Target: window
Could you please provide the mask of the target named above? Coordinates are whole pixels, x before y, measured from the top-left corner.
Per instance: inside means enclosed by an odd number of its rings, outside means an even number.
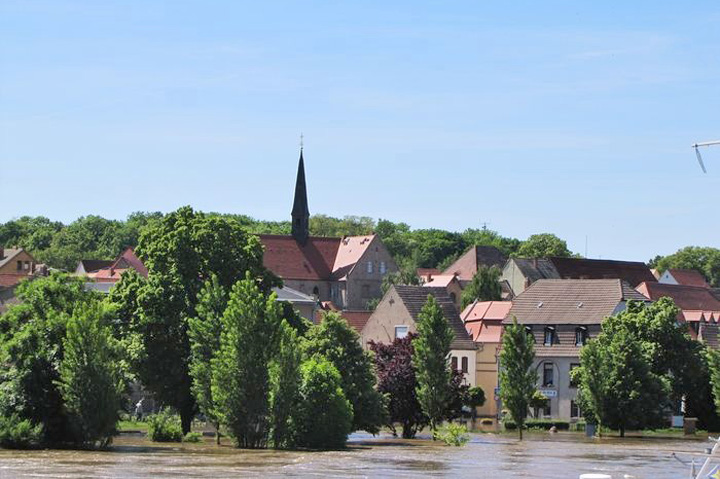
[[[546,405],[543,410],[543,415],[546,417],[550,417],[551,415],[551,402],[549,399],[546,403]]]
[[[25,261],[24,264],[24,270],[29,271],[30,269],[30,263],[29,261]]]
[[[575,342],[576,346],[582,346],[586,343],[588,335],[587,328],[585,327],[577,327],[575,331]]]
[[[571,364],[570,365],[570,377],[569,381],[570,387],[576,388],[577,386],[577,382],[573,380],[572,371],[580,366],[581,365],[577,363],[573,363]]]
[[[408,326],[395,326],[395,338],[400,339],[405,338],[408,334],[408,330],[409,332]]]
[[[22,261],[17,261],[17,271],[22,271]]]
[[[555,341],[555,328],[550,326],[549,326],[545,328],[544,339],[544,345],[547,346],[552,346],[552,345]]]
[[[454,356],[451,358],[451,362],[452,370],[455,371],[458,369],[458,358]]]
[[[381,261],[379,265],[379,270],[380,274],[385,274],[387,270],[386,263],[383,261]]]
[[[577,418],[581,417],[580,411],[577,403],[575,400],[571,400],[571,404],[570,413],[571,418]]]
[[[319,297],[319,288],[316,286],[315,286],[312,293],[314,296]]]
[[[543,387],[554,387],[554,370],[553,363],[545,362],[543,365]]]
[[[450,294],[449,295],[453,303],[456,303],[456,294],[454,292],[450,292]]]
[[[527,335],[529,335],[532,342],[535,343],[536,343],[535,335],[534,335],[533,331],[532,326],[525,326],[525,330]]]
[[[368,261],[367,264],[367,272],[368,274],[372,274],[373,272],[373,263],[372,261]]]
[[[462,372],[464,373],[468,373],[469,370],[468,365],[468,357],[462,357],[461,360],[461,364]]]

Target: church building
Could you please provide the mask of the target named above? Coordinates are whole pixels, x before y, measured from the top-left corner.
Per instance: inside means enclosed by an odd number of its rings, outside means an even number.
[[[292,212],[292,235],[259,235],[264,248],[264,265],[283,280],[286,286],[317,298],[321,302],[331,301],[339,310],[366,310],[368,301],[382,296],[381,286],[384,275],[399,270],[384,244],[377,235],[334,237],[319,237],[310,235],[309,226],[310,215],[307,196],[303,152],[301,147]]]

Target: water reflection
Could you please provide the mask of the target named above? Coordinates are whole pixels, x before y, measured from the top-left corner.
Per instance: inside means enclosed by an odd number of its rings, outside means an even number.
[[[473,435],[471,442],[465,448],[451,448],[426,440],[407,441],[383,436],[378,438],[363,434],[354,434],[347,450],[327,452],[239,451],[229,446],[216,447],[211,437],[204,444],[156,446],[138,435],[124,435],[118,438],[110,451],[18,451],[0,450],[0,479],[31,478],[208,478],[217,479],[227,477],[404,477],[468,477],[499,478],[516,477],[546,479],[577,478],[581,473],[602,472],[617,478],[630,474],[639,478],[667,479],[687,476],[688,472],[669,457],[671,452],[701,453],[706,444],[700,440],[616,439],[589,440],[574,434],[530,435],[521,444],[511,437],[486,434]]]

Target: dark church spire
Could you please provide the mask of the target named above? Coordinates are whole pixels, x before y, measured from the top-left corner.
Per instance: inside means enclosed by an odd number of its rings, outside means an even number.
[[[299,244],[306,245],[309,235],[309,211],[304,167],[303,148],[301,143],[300,155],[296,183],[294,200],[292,212],[292,235]]]

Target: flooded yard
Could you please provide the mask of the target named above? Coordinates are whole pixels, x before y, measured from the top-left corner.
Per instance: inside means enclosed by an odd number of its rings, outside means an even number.
[[[664,479],[688,477],[688,470],[669,456],[673,453],[701,453],[709,443],[702,440],[640,438],[589,440],[577,434],[531,434],[521,443],[511,436],[473,433],[471,442],[461,448],[447,447],[428,440],[407,441],[386,436],[374,437],[364,434],[354,434],[350,439],[348,449],[343,451],[321,452],[248,451],[225,446],[216,447],[210,437],[203,444],[161,445],[149,442],[140,435],[121,435],[109,451],[20,451],[0,450],[0,479],[35,478],[206,478],[217,479],[231,477],[416,477],[420,476],[474,478],[577,478],[581,473],[601,472],[620,479],[626,474],[641,478]]]

